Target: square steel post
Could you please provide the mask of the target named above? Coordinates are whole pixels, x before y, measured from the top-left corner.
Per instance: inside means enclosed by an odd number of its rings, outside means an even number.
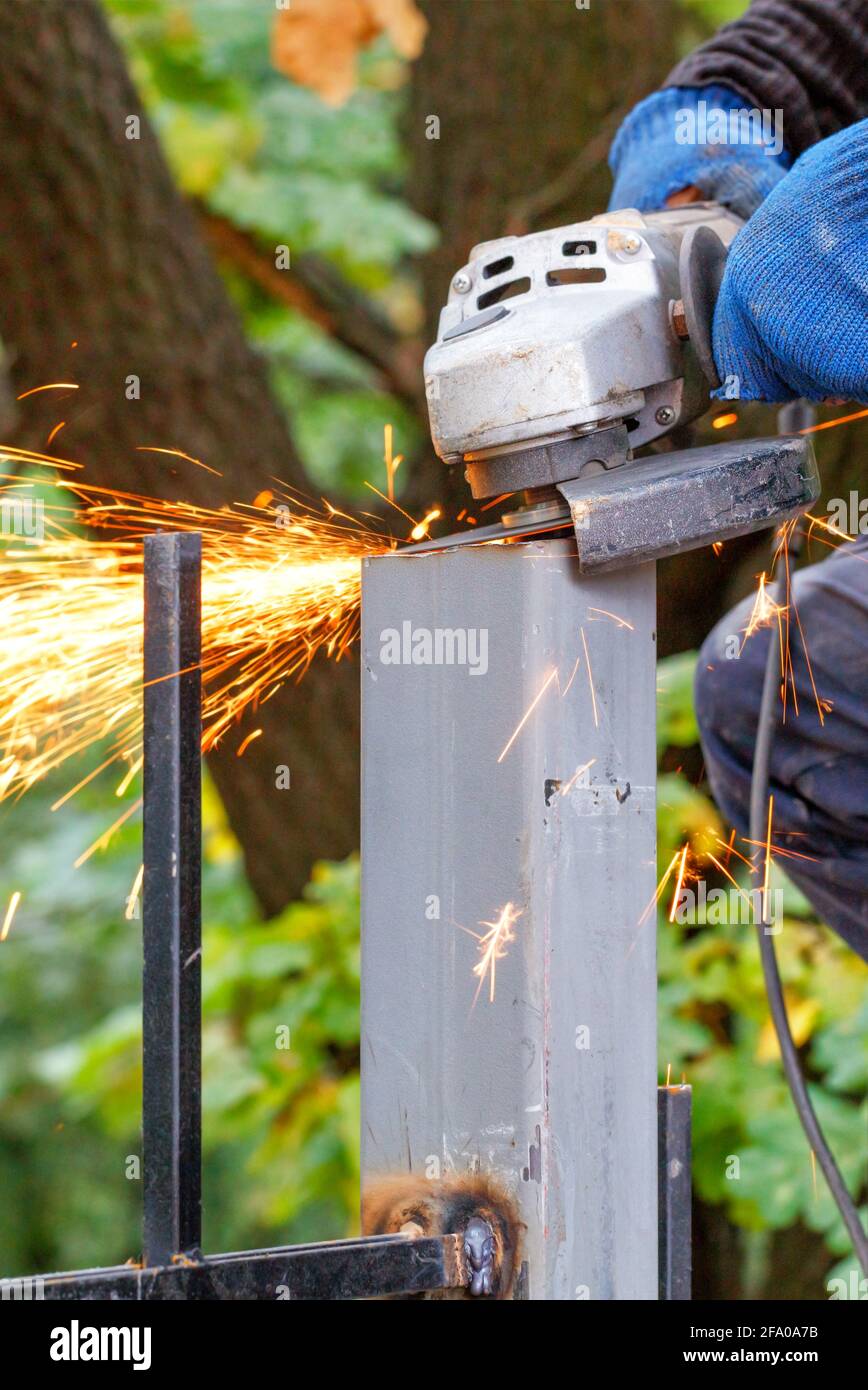
[[[659,1278],[659,1299],[667,1301],[685,1301],[691,1299],[692,1269],[692,1213],[691,1208],[692,1186],[691,1129],[692,1087],[683,1085],[675,1087],[660,1087],[658,1091],[658,1142]]]
[[[190,533],[158,533],[144,540],[144,601],[143,1016],[143,1094],[144,1258],[147,1266],[168,1264],[175,1254],[197,1249],[201,1242],[201,891],[201,617],[200,608],[201,536]]]
[[[430,1177],[478,1171],[494,1174],[517,1199],[525,1229],[517,1296],[535,1299],[656,1299],[658,1295],[655,918],[640,919],[655,890],[655,567],[582,578],[571,542],[550,539],[517,545],[462,548],[422,556],[392,555],[366,560],[363,571],[362,1090],[363,1180],[394,1172]],[[519,914],[496,950],[494,987],[482,940],[509,902]]]

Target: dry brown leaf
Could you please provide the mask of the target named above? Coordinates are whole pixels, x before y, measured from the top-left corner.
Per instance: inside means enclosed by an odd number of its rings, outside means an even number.
[[[397,52],[408,60],[413,60],[419,56],[422,50],[428,27],[426,19],[418,9],[414,0],[367,0],[368,6],[380,30],[386,32]]]
[[[295,81],[316,91],[327,104],[337,107],[346,101],[356,87],[356,65],[358,53],[382,32],[387,33],[397,51],[406,59],[413,59],[421,52],[428,24],[412,0],[292,0],[291,8],[278,11],[272,33],[271,49],[274,66]]]

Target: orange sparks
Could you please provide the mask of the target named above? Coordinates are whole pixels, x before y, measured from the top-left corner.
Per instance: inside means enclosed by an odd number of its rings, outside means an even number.
[[[46,443],[46,448],[50,447],[52,443],[58,434],[65,426],[66,420],[62,420],[55,425],[49,434]]]
[[[745,641],[761,627],[767,626],[787,610],[775,601],[767,591],[767,577],[764,573],[759,576],[758,590],[745,632]]]
[[[74,862],[74,868],[78,868],[97,852],[107,848],[113,836],[142,806],[142,798],[138,798],[135,802],[126,809],[107,830],[100,835]]]
[[[394,504],[395,499],[394,480],[396,471],[403,460],[403,455],[393,456],[393,428],[391,424],[384,424],[384,460],[386,469],[387,487],[387,500]]]
[[[815,517],[812,513],[806,512],[803,517],[809,522],[808,539],[812,539],[814,530],[818,529],[842,541],[852,542],[855,537],[837,527],[826,518]]]
[[[40,392],[55,390],[75,390],[79,389],[78,383],[61,382],[38,386],[30,389],[20,394],[16,399],[20,401]]]
[[[578,767],[572,777],[565,784],[560,787],[559,792],[560,796],[566,796],[572,789],[582,775],[588,771],[597,762],[596,758],[591,758],[588,762]]]
[[[588,674],[588,677],[595,727],[599,728],[599,723],[597,706],[594,687],[593,677],[587,642],[583,626],[580,630]]]
[[[802,646],[806,667],[819,720],[822,726],[825,721],[825,715],[832,706],[818,694],[809,650],[792,587],[789,543],[800,518],[794,518],[780,526],[779,537],[773,561],[773,567],[782,559],[784,567],[784,589],[787,601],[785,605],[777,608],[776,616],[778,622],[781,665],[783,712],[785,720],[788,688],[792,691],[794,713],[799,714],[797,690],[790,645],[790,612],[795,620]],[[811,518],[812,527],[817,519]],[[825,528],[835,534],[829,526]],[[751,633],[748,628],[746,638]]]
[[[240,758],[255,739],[262,735],[264,729],[258,728],[250,733],[243,741],[236,752],[236,756]]]
[[[655,891],[636,924],[638,929],[659,905],[674,874],[676,879],[673,895],[665,910],[669,923],[676,923],[679,901],[686,883],[700,883],[702,868],[710,865],[735,889],[748,911],[748,920],[756,922],[761,911],[761,920],[766,923],[769,889],[771,859],[775,856],[809,859],[813,857],[774,845],[772,830],[774,798],[769,798],[767,837],[759,842],[742,836],[744,845],[755,845],[764,855],[758,864],[756,851],[750,858],[735,847],[736,831],[732,831],[726,841],[711,827],[707,828],[713,840],[723,850],[723,857],[719,857],[706,847],[698,847],[689,840],[674,853],[658,883]],[[746,893],[728,866],[732,855],[736,856],[752,875],[763,871],[763,886]],[[627,953],[632,953],[638,939],[638,933]]]
[[[658,905],[662,899],[672,875],[676,872],[676,883],[667,914],[668,921],[674,924],[682,891],[686,882],[697,882],[699,878],[698,868],[705,861],[711,862],[725,878],[735,887],[748,904],[749,901],[736,880],[723,863],[708,850],[697,853],[688,840],[673,856],[659,881],[654,894],[646,906],[636,926],[641,927],[650,914]]]
[[[615,614],[603,609],[594,607],[590,607],[586,610],[589,615],[593,613],[600,614],[610,619],[623,628],[634,631],[635,629],[633,624]],[[588,619],[592,622],[596,619]]]
[[[767,923],[767,906],[771,859],[772,847],[772,829],[774,797],[770,794],[769,798],[766,842],[763,880],[761,901],[762,905],[762,916],[763,924]]]
[[[577,657],[571,674],[566,686],[561,693],[561,697],[565,698],[569,691],[573,683],[581,661],[581,657]]]
[[[193,464],[218,477],[223,477],[222,473],[197,458],[179,450],[155,446],[137,446],[137,452],[150,452],[175,457]]]
[[[83,465],[79,462],[48,455],[28,449],[2,443],[0,447],[0,458],[42,467],[49,467],[55,475],[59,471],[72,471],[81,470]],[[0,475],[12,483],[20,483],[21,479],[16,475]]]
[[[386,471],[388,501],[394,502],[394,468],[392,451],[393,447],[393,428],[391,424],[384,424],[384,459]]]
[[[131,783],[137,774],[142,769],[144,759],[140,756],[133,761],[115,791],[116,798],[122,798]]]
[[[480,959],[473,968],[473,973],[479,980],[473,1002],[475,1006],[486,978],[489,980],[489,1001],[494,1003],[496,986],[496,964],[506,956],[508,947],[515,939],[513,928],[522,913],[509,901],[501,910],[495,921],[482,921],[479,925],[489,928],[485,935],[477,936]]]
[[[138,915],[139,898],[143,880],[144,865],[141,864],[131,887],[130,892],[127,898],[124,916],[127,921],[135,919]]]
[[[253,500],[252,507],[262,509],[267,508],[273,500],[274,496],[273,492],[268,488],[257,493]]]
[[[551,670],[544,683],[507,742],[497,760],[498,763],[502,762],[548,688],[557,677],[558,671],[556,667]]]
[[[831,706],[819,696],[815,681],[813,667],[797,607],[793,602],[792,607],[802,643],[806,665],[813,693],[820,724],[823,726],[825,722],[825,713]],[[793,678],[793,691],[795,699],[795,682]]]
[[[778,856],[784,858],[798,859],[810,862],[819,862],[816,857],[802,853],[772,844],[771,849],[772,856]],[[766,840],[758,842],[748,839],[744,843],[755,845],[761,849],[766,849]],[[797,832],[781,832],[785,834],[794,834]]]
[[[728,840],[724,841],[715,832],[713,837],[717,842],[725,851],[725,861],[728,868],[733,854],[743,862],[751,872],[754,872],[756,867],[752,860],[743,855],[735,846],[736,831],[733,829]]]
[[[368,481],[364,479],[364,485],[367,487],[385,502],[393,507],[413,525],[416,525],[416,520],[397,503]]]
[[[716,541],[712,543],[712,549],[715,555],[718,557],[720,556],[722,552],[724,547],[724,543],[720,541]]]
[[[712,421],[713,428],[718,430],[737,424],[739,416],[733,412],[719,414]]]
[[[413,541],[420,541],[427,536],[430,524],[441,516],[441,509],[436,507],[430,510],[421,521],[414,526],[411,531],[410,536]]]
[[[21,900],[21,892],[16,890],[11,896],[0,932],[0,942],[4,942],[7,938],[10,930],[15,913]]]
[[[679,860],[682,852],[678,850],[672,857],[668,866],[658,883],[653,896],[640,917],[638,926],[642,925],[651,912],[657,905],[662,897],[674,869]]]
[[[142,537],[159,529],[199,531],[203,538],[202,614],[203,752],[215,747],[248,709],[271,697],[284,682],[300,678],[318,652],[337,660],[345,656],[358,635],[362,558],[389,550],[390,540],[330,508],[321,513],[292,494],[293,526],[277,527],[271,514],[241,503],[219,510],[116,492],[54,478],[58,502],[45,505],[45,540],[36,548],[9,537],[0,548],[0,622],[5,635],[0,654],[0,798],[18,795],[73,757],[99,746],[98,764],[53,804],[57,807],[96,776],[121,761],[125,769],[116,794],[123,796],[142,764]],[[78,521],[115,534],[94,538],[71,530]]]
[[[737,881],[727,868],[710,851],[706,851],[706,856],[711,863],[715,866],[734,887],[748,907],[749,912],[752,912],[752,908],[751,901],[741,888]]]
[[[829,421],[823,422],[803,429],[799,433],[803,435],[829,429],[845,424],[850,423],[856,420],[868,417],[868,409],[864,409],[852,414]]]
[[[682,850],[680,860],[677,880],[669,915],[669,921],[673,923],[683,883],[686,861],[689,848],[689,844],[685,843]]]

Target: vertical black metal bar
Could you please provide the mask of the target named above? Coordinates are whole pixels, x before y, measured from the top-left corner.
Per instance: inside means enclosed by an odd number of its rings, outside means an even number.
[[[144,1258],[147,1265],[167,1264],[175,1254],[197,1249],[201,1242],[201,892],[201,672],[201,536],[191,533],[158,533],[144,540],[144,600],[143,1021],[143,1112]]]
[[[658,1208],[659,1300],[682,1301],[691,1299],[692,1256],[691,1247],[691,1088],[687,1086],[658,1088]]]

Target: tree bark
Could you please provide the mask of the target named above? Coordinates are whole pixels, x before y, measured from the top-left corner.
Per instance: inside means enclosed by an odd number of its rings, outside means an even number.
[[[605,207],[610,179],[604,165],[609,143],[599,133],[664,76],[675,55],[672,0],[621,0],[616,4],[592,4],[588,10],[550,0],[498,0],[497,4],[467,4],[462,0],[420,0],[430,26],[423,53],[415,66],[408,132],[412,158],[408,195],[415,208],[441,228],[441,241],[423,262],[428,332],[432,336],[451,276],[475,244],[515,230],[530,230],[593,215]],[[428,116],[439,117],[439,139],[427,139]],[[589,144],[595,157],[583,164],[582,155]]]
[[[232,500],[248,501],[276,475],[304,490],[305,477],[281,411],[271,395],[264,365],[250,348],[189,211],[174,184],[102,12],[94,0],[39,0],[39,4],[3,0],[0,11],[3,81],[0,90],[0,138],[4,167],[0,188],[0,330],[16,394],[49,381],[75,380],[82,388],[61,404],[53,391],[22,402],[16,443],[42,449],[51,426],[66,416],[55,451],[83,462],[90,482],[217,507]],[[266,913],[274,912],[299,893],[315,857],[343,857],[358,845],[358,665],[316,660],[301,686],[285,690],[256,715],[264,732],[241,760],[233,756],[241,735],[208,761],[240,842],[251,883]],[[194,466],[135,452],[140,444],[181,449],[222,472],[221,478]],[[274,768],[282,763],[291,767],[292,791],[276,790]],[[127,400],[124,381],[133,374],[141,380],[141,399]],[[139,119],[138,138],[127,138],[130,115]]]

